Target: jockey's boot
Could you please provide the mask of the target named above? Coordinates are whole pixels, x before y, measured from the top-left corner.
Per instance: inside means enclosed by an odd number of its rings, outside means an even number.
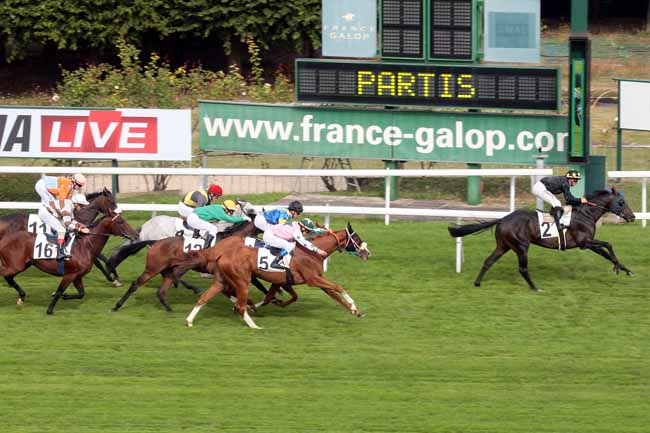
[[[193,238],[198,238],[202,237],[200,235],[200,230],[198,229],[194,229],[193,232]]]
[[[286,269],[283,263],[283,259],[288,253],[289,252],[284,249],[282,249],[278,255],[270,265],[270,267],[277,269]]]
[[[560,222],[563,212],[563,208],[559,207],[552,207],[550,211],[551,216],[554,218],[555,223],[559,233],[561,231],[565,228],[564,227]]]
[[[63,260],[67,257],[65,251],[65,243],[64,239],[57,239],[57,260]]]
[[[204,249],[206,249],[210,247],[212,242],[214,239],[214,235],[208,232],[206,232],[203,238],[204,238],[205,242],[204,243]]]

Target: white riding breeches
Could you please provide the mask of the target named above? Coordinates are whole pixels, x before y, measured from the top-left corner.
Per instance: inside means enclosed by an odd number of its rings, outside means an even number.
[[[37,193],[41,199],[41,203],[42,203],[48,206],[50,202],[57,202],[57,199],[48,191],[44,180],[42,179],[35,184],[35,189]]]
[[[264,232],[263,237],[264,242],[269,245],[273,247],[285,249],[289,253],[293,250],[295,246],[295,242],[289,241],[278,237],[269,229]]]
[[[50,213],[45,206],[41,206],[38,210],[38,215],[44,223],[51,227],[55,231],[57,232],[57,237],[60,239],[64,238],[66,230],[64,226],[60,220]]]
[[[194,208],[188,206],[181,201],[179,201],[178,206],[178,212],[181,217],[186,218],[191,214],[194,212]]]
[[[270,225],[266,220],[262,212],[261,212],[255,216],[254,221],[255,226],[263,232],[267,232],[270,227]]]
[[[532,193],[537,197],[541,199],[545,202],[550,204],[553,207],[562,207],[561,203],[555,196],[555,195],[548,191],[545,186],[540,180],[533,185],[532,189]]]
[[[219,231],[217,227],[214,225],[201,219],[197,214],[192,213],[186,218],[187,223],[191,228],[201,230],[205,230],[211,234],[216,236]]]

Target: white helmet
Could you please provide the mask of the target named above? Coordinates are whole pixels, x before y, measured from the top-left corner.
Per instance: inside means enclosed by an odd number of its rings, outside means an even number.
[[[82,193],[75,193],[74,195],[73,193],[71,200],[73,204],[88,205],[89,205],[89,203],[86,198],[86,196]]]
[[[84,175],[80,173],[74,174],[73,181],[81,187],[84,187],[86,184],[86,179]]]

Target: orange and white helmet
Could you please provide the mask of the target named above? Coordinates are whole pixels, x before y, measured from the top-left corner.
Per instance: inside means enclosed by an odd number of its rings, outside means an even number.
[[[86,179],[84,175],[80,173],[78,173],[73,175],[73,181],[80,187],[84,187],[86,184]]]

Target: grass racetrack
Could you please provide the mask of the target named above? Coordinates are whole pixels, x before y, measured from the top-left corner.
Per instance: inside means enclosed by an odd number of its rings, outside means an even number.
[[[531,247],[530,275],[544,293],[532,293],[518,273],[515,254],[508,253],[488,272],[480,289],[471,284],[485,258],[495,244],[490,232],[464,238],[466,260],[462,274],[454,273],[455,243],[441,222],[393,222],[386,228],[381,220],[351,220],[374,254],[366,264],[354,256],[335,254],[327,277],[342,284],[367,315],[363,320],[352,316],[318,289],[298,286],[299,301],[284,310],[271,305],[251,315],[263,331],[249,330],[233,312],[230,302],[220,295],[203,309],[190,330],[183,322],[197,298],[187,289],[170,289],[171,314],[163,311],[155,296],[158,278],[139,290],[118,313],[108,312],[126,288],[112,288],[95,269],[85,280],[87,299],[60,301],[53,317],[44,313],[58,279],[32,269],[16,278],[29,295],[25,306],[15,306],[16,293],[5,284],[0,293],[0,327],[3,346],[0,352],[0,432],[116,433],[121,432],[321,432],[524,433],[649,432],[650,419],[650,308],[649,304],[650,240],[639,224],[599,227],[597,239],[611,241],[618,256],[637,276],[613,275],[611,265],[591,251],[554,251]],[[124,263],[120,269],[126,287],[144,268],[143,252]],[[191,280],[206,288],[210,281],[193,274]],[[344,219],[334,219],[333,228],[343,227]],[[134,227],[141,222],[126,215]]]

